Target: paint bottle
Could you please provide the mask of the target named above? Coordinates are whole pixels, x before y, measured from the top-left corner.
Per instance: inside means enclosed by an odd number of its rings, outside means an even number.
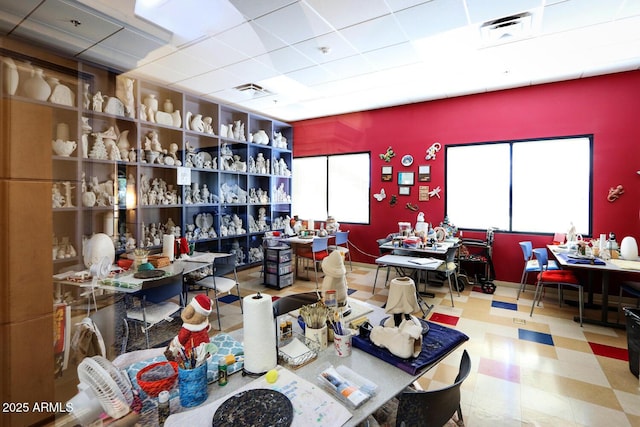
[[[158,398],[158,423],[160,427],[162,427],[170,414],[170,410],[169,399],[170,395],[169,391],[164,390],[159,393]]]
[[[224,357],[219,360],[218,365],[218,385],[220,386],[224,386],[226,385],[228,381],[227,372],[227,363],[225,358]]]

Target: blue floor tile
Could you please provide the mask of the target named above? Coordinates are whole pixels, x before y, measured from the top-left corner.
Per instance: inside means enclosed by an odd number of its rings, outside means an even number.
[[[229,304],[233,303],[239,300],[239,298],[235,295],[226,295],[224,296],[219,298],[219,301]]]
[[[519,339],[538,343],[543,344],[554,346],[553,338],[550,334],[532,331],[524,329],[519,328],[518,331]]]
[[[518,310],[517,304],[510,303],[499,301],[492,301],[492,302],[491,306],[495,308],[499,308],[516,311]]]

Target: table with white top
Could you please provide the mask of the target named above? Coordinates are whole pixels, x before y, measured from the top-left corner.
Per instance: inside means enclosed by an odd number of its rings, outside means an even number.
[[[547,245],[547,247],[561,267],[571,269],[588,272],[590,275],[597,272],[601,273],[602,294],[602,298],[600,319],[583,318],[583,323],[586,323],[616,328],[625,328],[624,324],[609,322],[608,318],[609,308],[609,286],[611,274],[640,274],[640,258],[633,260],[620,260],[612,259],[604,261],[600,259],[603,263],[599,264],[592,264],[588,262],[572,262],[568,257],[562,255],[568,253],[568,250],[558,245]],[[589,290],[589,302],[592,302],[593,291]],[[580,321],[577,315],[573,320]]]
[[[347,367],[362,377],[374,382],[378,386],[375,394],[367,401],[357,408],[345,406],[351,416],[342,426],[356,426],[364,420],[378,408],[395,396],[458,348],[462,343],[455,345],[440,358],[413,375],[406,372],[393,365],[367,353],[357,348],[353,348],[351,356],[345,357],[338,357],[331,342],[327,349],[319,351],[317,359],[290,372],[316,386],[320,385],[317,379],[319,373],[329,365],[336,367],[342,365]],[[241,389],[246,389],[249,384],[260,379],[244,376],[239,372],[229,376],[227,386],[221,387],[216,383],[208,385],[209,394],[207,400],[196,408],[173,414],[166,420],[165,427],[187,425],[191,427],[206,426],[211,426],[213,415],[221,400],[232,396]],[[351,299],[350,304],[362,305],[371,311],[366,314],[372,324],[377,324],[388,315],[380,308],[367,303]],[[242,329],[230,333],[234,338],[241,342],[242,336]],[[293,426],[299,425],[294,414]],[[320,419],[316,425],[325,425]],[[274,385],[277,390],[278,381]]]

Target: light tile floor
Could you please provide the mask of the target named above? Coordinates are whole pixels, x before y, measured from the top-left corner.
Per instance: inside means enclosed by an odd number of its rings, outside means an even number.
[[[472,372],[462,386],[462,409],[466,426],[640,426],[640,382],[629,370],[626,334],[624,330],[588,325],[581,326],[572,320],[578,309],[564,304],[560,309],[557,302],[557,292],[548,289],[540,306],[529,316],[533,291],[532,286],[516,301],[517,284],[497,282],[496,292],[491,295],[482,293],[479,287],[468,286],[459,297],[455,294],[455,308],[451,307],[447,287],[429,286],[428,291],[435,293],[435,298],[424,298],[433,307],[428,320],[451,326],[467,334],[471,339],[436,367],[423,375],[418,383],[425,389],[444,387],[454,381],[463,347],[468,350],[472,359]],[[348,271],[347,279],[351,297],[381,306],[385,303],[387,294],[382,273],[372,295],[376,267],[364,264],[354,264],[354,271]],[[242,295],[259,292],[281,296],[315,289],[315,281],[297,280],[292,286],[279,290],[263,287],[259,267],[239,272]],[[235,298],[227,296],[221,309],[223,330],[232,330],[242,326],[242,316]],[[597,317],[598,312],[586,310],[585,316]]]

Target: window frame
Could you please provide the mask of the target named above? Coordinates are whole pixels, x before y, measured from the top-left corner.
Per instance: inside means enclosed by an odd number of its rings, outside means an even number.
[[[326,206],[326,213],[315,219],[318,214],[313,214],[314,218],[307,218],[315,220],[323,220],[329,216],[336,218],[340,223],[364,225],[370,225],[371,221],[371,199],[369,195],[371,191],[371,151],[329,154],[294,157],[293,161],[304,159],[318,159],[325,158],[326,180],[324,188],[324,206]],[[347,156],[359,156],[362,155],[367,155],[367,163],[366,179],[367,185],[366,194],[362,199],[363,203],[366,199],[366,220],[359,221],[355,221],[343,218],[338,214],[334,213],[331,207],[331,203],[341,203],[330,196],[329,191],[331,180],[336,178],[343,183],[345,178],[341,176],[336,177],[336,174],[331,171],[331,159],[340,158]],[[301,218],[309,215],[302,215],[295,209],[297,187],[295,186],[301,181],[295,176],[302,168],[298,165],[293,168],[292,215],[297,215]],[[308,170],[304,172],[306,176],[314,174]]]
[[[486,228],[472,227],[466,227],[464,223],[458,223],[449,211],[451,206],[451,197],[448,183],[450,170],[449,159],[449,149],[464,147],[485,146],[491,144],[503,144],[508,146],[509,167],[508,172],[509,176],[508,195],[508,227],[497,228],[501,231],[516,234],[543,235],[552,234],[562,230],[514,230],[514,173],[513,169],[514,155],[514,146],[520,143],[545,142],[557,140],[586,139],[588,146],[588,171],[585,171],[588,176],[588,182],[586,186],[586,203],[588,207],[586,217],[586,230],[578,230],[581,234],[591,236],[593,228],[593,196],[594,134],[583,134],[579,135],[572,135],[551,137],[518,139],[498,141],[479,142],[464,144],[453,144],[445,146],[445,213],[458,227],[469,230],[485,230],[490,227],[494,228],[495,224],[488,224]],[[529,199],[533,204],[537,200],[543,203],[543,194],[536,193],[530,195]],[[557,159],[556,164],[558,168],[570,167],[564,159]],[[540,170],[536,173],[551,173],[546,170]],[[571,226],[568,221],[565,228]]]

